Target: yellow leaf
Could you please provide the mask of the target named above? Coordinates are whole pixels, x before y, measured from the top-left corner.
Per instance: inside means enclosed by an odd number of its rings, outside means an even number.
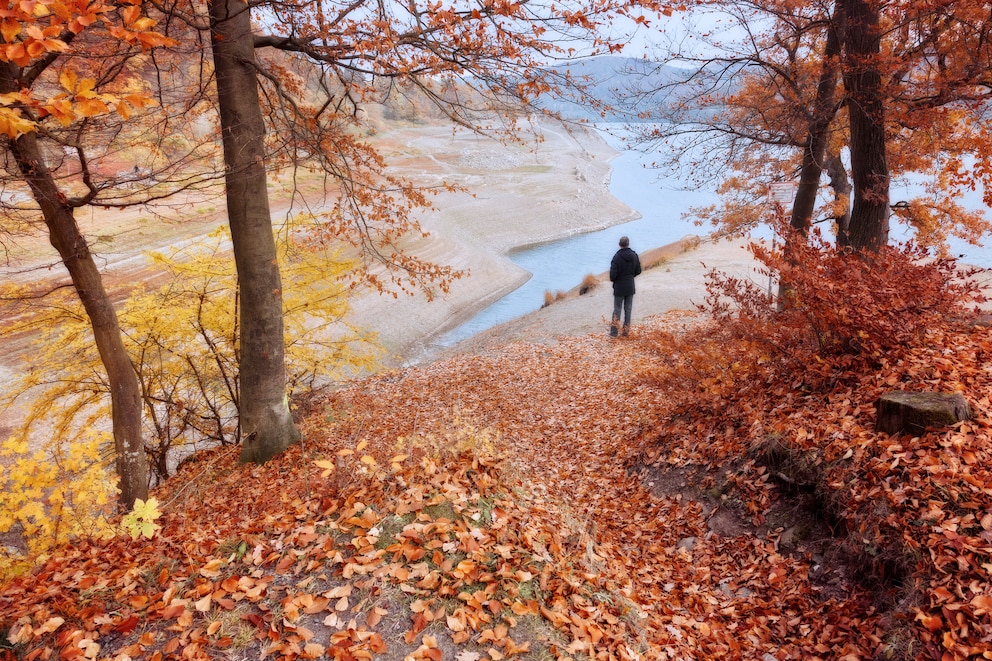
[[[76,106],[78,113],[84,117],[93,117],[105,114],[110,110],[104,102],[94,99],[87,99],[79,102]]]
[[[324,646],[317,643],[307,643],[304,648],[303,655],[304,658],[313,659],[317,659],[324,655],[325,651]]]
[[[165,36],[156,32],[143,32],[137,35],[137,39],[144,49],[149,49],[159,47],[169,47],[178,45],[180,43],[174,39]]]
[[[34,635],[39,636],[54,632],[65,622],[64,618],[55,616],[49,619],[36,630]]]
[[[18,111],[5,108],[0,108],[0,131],[11,138],[15,138],[23,134],[33,132],[36,128],[35,124],[21,117]]]
[[[125,25],[131,25],[141,16],[141,7],[133,5],[132,6],[125,8],[122,15]]]
[[[76,88],[78,77],[74,70],[68,69],[64,69],[60,75],[59,80],[63,88],[69,92],[74,92]]]
[[[146,16],[144,16],[135,21],[135,23],[131,26],[133,30],[142,32],[146,32],[156,25],[156,20]]]
[[[211,595],[209,594],[194,603],[195,609],[199,612],[208,612],[211,607]]]
[[[212,559],[205,565],[199,569],[199,574],[207,578],[217,578],[220,574],[219,569],[224,566],[225,562],[219,559]]]
[[[352,592],[352,586],[349,584],[344,584],[330,591],[323,596],[325,596],[330,599],[336,599],[349,596]]]
[[[448,615],[446,618],[446,622],[448,627],[451,631],[456,632],[464,631],[466,626],[465,622],[461,619],[453,615]]]
[[[96,82],[94,78],[80,78],[78,81],[78,85],[75,93],[76,97],[85,98],[95,98],[98,94],[95,92]]]

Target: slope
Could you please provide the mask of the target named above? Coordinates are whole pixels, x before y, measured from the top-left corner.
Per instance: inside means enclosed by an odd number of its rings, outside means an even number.
[[[253,658],[418,659],[589,658],[606,659],[965,658],[990,652],[992,492],[989,465],[990,329],[963,324],[932,329],[924,341],[870,374],[849,373],[834,381],[753,385],[745,401],[709,382],[660,384],[649,377],[667,352],[702,346],[708,327],[695,315],[675,313],[650,319],[631,338],[611,341],[602,334],[560,338],[556,344],[518,343],[364,379],[300,407],[306,441],[265,466],[238,466],[234,447],[197,455],[157,495],[165,511],[154,539],[82,540],[0,592],[6,658]],[[872,432],[872,402],[883,389],[897,385],[966,391],[975,420],[951,430],[903,440]],[[803,513],[766,449],[770,438],[795,457],[807,451],[820,506],[818,519]],[[817,522],[833,524],[835,539],[798,531]],[[891,560],[852,570],[873,553]],[[895,578],[875,572],[898,567]]]

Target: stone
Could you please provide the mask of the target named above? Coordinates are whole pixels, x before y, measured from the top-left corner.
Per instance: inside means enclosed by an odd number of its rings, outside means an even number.
[[[961,393],[946,393],[911,391],[892,391],[881,396],[876,404],[877,412],[875,430],[893,435],[904,434],[920,436],[929,429],[947,427],[970,417],[969,405]]]

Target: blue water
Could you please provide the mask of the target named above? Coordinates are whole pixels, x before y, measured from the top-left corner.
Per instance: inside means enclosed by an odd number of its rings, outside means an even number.
[[[511,252],[510,259],[533,275],[529,280],[461,325],[440,337],[435,344],[450,346],[475,334],[540,308],[546,291],[570,290],[579,284],[586,274],[599,274],[607,271],[620,236],[629,235],[632,248],[638,252],[670,244],[690,234],[705,235],[709,230],[683,218],[690,208],[717,203],[718,198],[714,191],[702,189],[688,190],[686,180],[660,176],[658,171],[643,167],[653,159],[638,152],[626,150],[619,139],[604,132],[603,137],[620,152],[612,162],[610,190],[613,195],[641,214],[639,219],[598,231],[571,237],[551,243]],[[963,263],[992,268],[992,248],[972,246],[958,239],[950,242],[951,253]],[[970,209],[984,208],[980,191],[967,193],[963,203]],[[893,202],[918,191],[893,187]],[[907,235],[905,229],[894,225],[891,233],[894,240],[904,240]],[[758,236],[768,234],[767,228],[762,228]]]
[[[587,274],[598,274],[608,271],[611,258],[617,249],[619,238],[626,234],[630,239],[632,248],[638,252],[672,243],[690,234],[704,234],[706,230],[681,217],[692,207],[715,203],[718,197],[713,192],[697,190],[691,191],[683,190],[684,182],[671,179],[659,179],[657,172],[642,167],[652,159],[637,152],[623,151],[612,162],[611,193],[642,215],[638,219],[602,230],[574,236],[555,242],[510,252],[511,260],[532,274],[529,280],[461,325],[439,338],[437,344],[449,346],[489,328],[540,308],[546,291],[555,292],[575,288]],[[619,149],[619,141],[604,134],[608,141]]]

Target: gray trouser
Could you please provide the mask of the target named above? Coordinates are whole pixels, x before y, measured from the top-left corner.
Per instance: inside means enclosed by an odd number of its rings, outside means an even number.
[[[621,319],[621,311],[623,311],[623,327],[629,327],[631,322],[632,306],[633,295],[620,296],[614,295],[614,306],[612,318],[613,322],[612,329],[614,333]]]

